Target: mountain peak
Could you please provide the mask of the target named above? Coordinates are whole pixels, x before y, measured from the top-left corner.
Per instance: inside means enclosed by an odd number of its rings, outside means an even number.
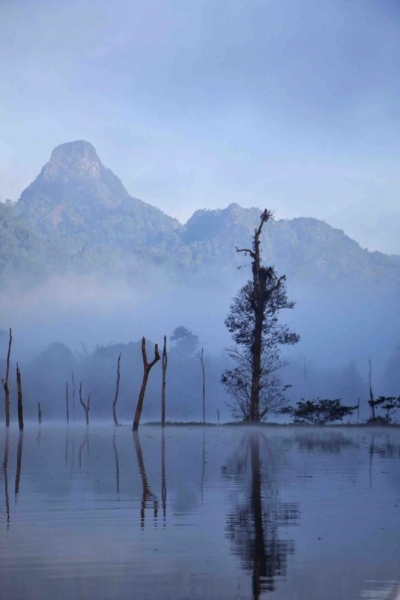
[[[86,141],[82,140],[78,140],[59,145],[53,151],[49,162],[43,168],[42,174],[44,179],[48,181],[58,179],[81,178],[96,179],[101,178],[102,164],[93,145]]]

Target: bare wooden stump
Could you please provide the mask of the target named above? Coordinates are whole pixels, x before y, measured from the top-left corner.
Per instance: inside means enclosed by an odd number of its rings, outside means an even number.
[[[162,356],[162,417],[161,419],[162,427],[165,427],[166,411],[166,374],[168,361],[167,350],[166,340],[168,339],[164,335],[164,342]]]
[[[66,382],[66,409],[67,425],[69,422],[69,391],[68,382]]]
[[[6,376],[2,380],[2,384],[4,389],[5,395],[5,411],[6,427],[9,427],[10,421],[10,402],[9,385],[8,385],[10,365],[10,358],[12,342],[12,331],[10,327],[9,332],[9,339],[7,356],[6,369]]]
[[[202,371],[202,386],[203,406],[203,424],[205,424],[205,400],[206,396],[205,391],[205,382],[206,378],[205,374],[204,355],[204,348],[202,348],[201,351],[200,355],[200,359]]]
[[[117,365],[117,375],[116,388],[115,397],[113,403],[113,415],[114,423],[117,427],[118,426],[118,422],[116,412],[116,406],[118,398],[119,391],[120,377],[120,365],[121,353],[120,353],[118,358]]]
[[[158,349],[158,344],[155,344],[155,351],[154,359],[148,364],[146,349],[146,341],[144,337],[142,339],[142,354],[144,370],[142,383],[137,406],[134,419],[133,426],[133,431],[137,431],[139,426],[140,419],[143,407],[143,403],[148,379],[150,371],[156,362],[160,360],[160,355]]]
[[[16,369],[17,390],[18,406],[18,417],[19,429],[21,432],[24,428],[23,408],[22,399],[22,389],[21,374],[18,363],[17,362]]]

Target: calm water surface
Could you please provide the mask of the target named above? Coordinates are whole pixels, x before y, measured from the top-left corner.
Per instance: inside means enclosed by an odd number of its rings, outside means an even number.
[[[270,598],[274,600],[394,600],[400,578],[400,430],[327,428],[323,429],[296,428],[260,429],[234,427],[172,428],[142,427],[138,435],[133,435],[129,427],[93,426],[87,428],[42,425],[41,429],[29,425],[20,437],[13,427],[8,437],[4,430],[0,433],[0,598],[6,600],[53,599],[233,599]]]

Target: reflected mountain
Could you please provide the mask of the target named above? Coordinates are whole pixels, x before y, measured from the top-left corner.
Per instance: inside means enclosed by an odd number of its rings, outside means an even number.
[[[284,503],[279,500],[279,470],[282,466],[283,452],[269,446],[268,440],[258,431],[253,431],[242,439],[239,449],[229,460],[223,471],[224,478],[234,481],[236,485],[234,509],[228,514],[226,532],[233,545],[233,553],[241,559],[243,569],[252,572],[252,583],[253,599],[258,599],[263,592],[274,591],[276,578],[285,576],[287,567],[288,556],[294,554],[294,542],[279,538],[279,529],[283,526],[296,524],[300,516],[297,503]]]

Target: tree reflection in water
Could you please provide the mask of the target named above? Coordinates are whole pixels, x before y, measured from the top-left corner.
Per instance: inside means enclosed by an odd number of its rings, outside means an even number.
[[[270,447],[268,440],[258,431],[252,431],[243,438],[239,449],[229,460],[223,471],[226,478],[236,482],[234,510],[228,514],[226,531],[233,545],[233,553],[240,557],[244,569],[252,572],[252,587],[254,600],[260,598],[261,593],[275,590],[275,578],[285,576],[288,556],[294,553],[294,541],[279,539],[279,527],[295,524],[299,517],[298,505],[294,503],[284,503],[279,501],[279,470],[282,466],[284,452],[278,447]]]
[[[22,462],[23,446],[23,441],[24,435],[23,431],[20,431],[18,440],[17,457],[16,477],[15,480],[15,503],[17,503],[18,495],[19,494],[20,482]]]
[[[5,436],[4,455],[2,467],[2,473],[4,477],[5,495],[6,514],[7,522],[7,529],[9,529],[10,519],[10,508],[8,486],[8,467],[9,445],[9,432],[8,427]]]
[[[135,447],[138,463],[142,484],[142,491],[141,514],[141,527],[144,528],[145,522],[145,511],[149,504],[151,504],[154,510],[154,523],[156,524],[158,513],[158,500],[156,496],[151,492],[148,482],[146,471],[145,469],[143,455],[140,443],[139,434],[135,431],[133,434]]]

